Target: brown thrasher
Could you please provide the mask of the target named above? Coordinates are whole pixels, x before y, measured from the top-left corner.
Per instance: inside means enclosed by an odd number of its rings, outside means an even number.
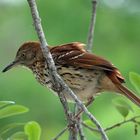
[[[98,93],[106,91],[116,92],[126,96],[128,98],[133,102],[139,106],[140,106],[140,100],[137,96],[124,86],[121,84],[124,83],[124,79],[118,69],[112,64],[108,61],[101,57],[95,55],[88,52],[84,49],[84,44],[78,42],[74,42],[72,43],[66,44],[50,48],[50,51],[52,55],[58,72],[63,79],[67,84],[74,92],[80,100],[85,102],[86,101],[91,98],[97,95]],[[15,66],[20,65],[26,66],[28,68],[34,73],[38,82],[52,89],[52,84],[47,71],[47,66],[40,47],[40,43],[38,42],[27,42],[22,45],[19,49],[16,56],[15,60],[4,69],[3,72],[5,72]],[[70,101],[73,99],[67,94],[65,94],[66,98]]]

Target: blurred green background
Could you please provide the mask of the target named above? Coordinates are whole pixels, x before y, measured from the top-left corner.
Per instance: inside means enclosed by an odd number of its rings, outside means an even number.
[[[129,75],[129,72],[133,71],[140,74],[140,4],[140,0],[100,0],[100,3],[98,4],[96,25],[94,43],[94,53],[105,57],[118,67],[126,79],[127,86],[134,90],[128,79]],[[38,121],[43,130],[41,140],[49,140],[60,132],[65,127],[66,123],[63,109],[57,97],[56,97],[46,88],[37,83],[33,75],[29,70],[19,67],[9,71],[6,73],[0,73],[0,100],[9,100],[14,101],[18,104],[27,106],[30,110],[30,112],[24,115],[14,117],[0,121],[0,126],[5,123],[17,121],[22,122],[33,120]],[[48,42],[51,46],[76,41],[78,41],[86,43],[91,12],[91,0],[40,0],[42,1],[37,0],[37,2],[43,26]],[[31,40],[38,40],[32,22],[30,11],[26,0],[0,0],[0,71],[6,65],[14,59],[17,50],[23,42]],[[108,93],[98,96],[93,104],[89,109],[105,128],[106,127],[111,125],[124,119],[116,110],[111,101],[119,96]],[[111,140],[125,139],[130,140],[140,140],[140,132],[135,137],[134,132],[134,125],[130,123],[121,127],[111,130],[107,134]],[[85,130],[88,140],[99,139],[86,129]],[[140,109],[128,101],[135,109],[135,114],[140,114]],[[67,134],[66,134],[59,140],[67,140]],[[129,118],[134,114],[130,113]]]

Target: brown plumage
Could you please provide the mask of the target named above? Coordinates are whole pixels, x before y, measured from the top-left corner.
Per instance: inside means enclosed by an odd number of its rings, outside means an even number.
[[[62,77],[64,80],[68,85],[82,101],[85,101],[92,97],[96,96],[99,93],[105,91],[111,91],[119,93],[125,96],[139,106],[140,106],[140,98],[138,97],[132,92],[124,86],[122,85],[124,82],[124,78],[116,67],[108,61],[101,57],[95,55],[88,52],[84,49],[84,44],[77,42],[73,42],[75,43],[71,43],[58,46],[49,49],[52,55],[57,68],[58,72]],[[36,42],[27,42],[22,45],[19,49],[16,56],[15,60],[2,71],[4,72],[17,65],[23,65],[31,69],[36,76],[36,79],[42,84],[49,87],[50,88],[52,88],[52,84],[47,71],[46,73],[47,67],[42,52],[41,53],[40,43]],[[70,96],[67,94],[65,95],[68,100],[72,100]]]

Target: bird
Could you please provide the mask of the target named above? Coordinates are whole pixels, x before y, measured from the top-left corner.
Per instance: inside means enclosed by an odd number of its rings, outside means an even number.
[[[94,98],[99,94],[105,92],[103,91],[111,92],[115,93],[119,95],[123,95],[129,99],[138,106],[140,107],[140,98],[125,86],[124,87],[125,80],[124,78],[118,69],[109,61],[102,57],[101,57],[89,52],[85,49],[86,45],[84,43],[78,42],[71,42],[73,43],[69,43],[56,46],[52,47],[53,46],[49,46],[49,49],[55,64],[58,73],[68,86],[71,88],[78,98],[80,100],[83,102],[87,102],[89,99]],[[43,55],[40,42],[34,41],[29,41],[24,43],[23,43],[17,51],[15,59],[8,65],[4,68],[2,72],[5,72],[19,65],[24,66],[31,70],[39,83],[53,90],[53,85],[51,79],[49,75],[48,67],[45,61],[47,61],[46,60]],[[73,98],[67,93],[63,94],[69,102],[73,102]],[[55,92],[54,93],[57,95]]]

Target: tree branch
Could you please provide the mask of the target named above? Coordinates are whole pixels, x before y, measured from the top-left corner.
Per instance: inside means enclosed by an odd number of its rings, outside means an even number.
[[[83,130],[82,121],[82,113],[81,116],[80,114],[78,118],[77,116],[77,126],[79,133],[80,140],[86,140],[86,138]],[[77,105],[75,108],[77,109],[75,109],[76,111],[75,116],[78,112],[79,114],[80,109]]]
[[[35,0],[27,0],[29,4],[32,16],[34,22],[35,28],[36,31],[41,44],[41,48],[44,56],[46,60],[46,62],[48,66],[49,73],[53,83],[55,89],[58,93],[58,95],[62,104],[65,110],[65,107],[68,108],[66,100],[64,94],[63,94],[64,92],[69,94],[73,99],[76,103],[85,113],[97,127],[99,131],[101,134],[103,140],[108,140],[106,134],[100,124],[96,119],[88,110],[85,106],[77,97],[73,92],[65,83],[58,74],[53,60],[48,48],[48,44],[45,38],[45,37],[41,23],[41,22],[37,8]],[[71,122],[71,117],[70,119],[68,111],[66,108],[65,113],[68,121]]]
[[[72,132],[69,136],[69,140],[78,140],[78,134],[77,121],[77,117],[75,120],[74,115],[74,113],[71,113],[71,117],[73,121],[70,126],[69,124],[68,127],[68,128],[72,130]]]
[[[67,120],[70,126],[73,123],[69,110],[68,104],[66,99],[63,93],[61,92],[62,88],[63,85],[58,82],[59,80],[60,79],[61,79],[59,75],[58,75],[56,71],[57,71],[52,57],[50,53],[48,48],[48,44],[45,37],[41,23],[41,19],[40,19],[37,7],[35,0],[27,0],[29,4],[32,16],[34,23],[35,29],[37,33],[39,39],[41,43],[41,47],[44,57],[45,57],[49,72],[52,82],[53,82],[54,90],[56,90],[58,94],[60,100],[63,106]],[[69,129],[71,136],[73,132],[73,130]]]
[[[96,19],[96,14],[97,4],[97,0],[92,0],[92,12],[90,25],[88,34],[87,43],[87,49],[88,51],[92,51],[92,50],[94,43],[93,44],[94,36],[95,25]]]
[[[83,122],[82,121],[82,125],[92,131],[98,132],[98,129],[94,128],[89,126]]]
[[[85,133],[84,135],[83,127],[81,123],[82,121],[80,117],[78,125],[77,128],[78,126],[80,140],[86,140]]]
[[[78,108],[80,107],[75,104],[75,108],[73,109],[75,109],[73,115],[74,113],[74,118],[76,119],[77,123],[77,128],[79,135],[80,140],[86,140],[84,133],[82,123],[81,125],[82,119],[82,114],[79,114],[79,112],[82,112],[81,108]],[[77,114],[78,114],[78,115],[77,116]]]
[[[140,118],[140,114],[139,116],[135,116],[127,120],[122,121],[111,126],[104,129],[106,131],[108,131],[115,128],[125,124],[131,122],[137,123],[136,119],[139,118]]]
[[[68,129],[68,127],[65,127],[61,132],[60,131],[58,135],[57,133],[57,137],[56,135],[52,140],[58,140]]]
[[[105,132],[106,130],[106,132],[115,128],[120,127],[120,126],[130,122],[136,123],[140,123],[140,122],[136,121],[137,118],[140,118],[140,115],[136,116],[135,116],[127,120],[125,120],[115,124],[104,129]],[[95,128],[91,127],[87,125],[83,122],[82,121],[82,125],[86,127],[87,128],[92,131],[99,132],[99,130]]]

